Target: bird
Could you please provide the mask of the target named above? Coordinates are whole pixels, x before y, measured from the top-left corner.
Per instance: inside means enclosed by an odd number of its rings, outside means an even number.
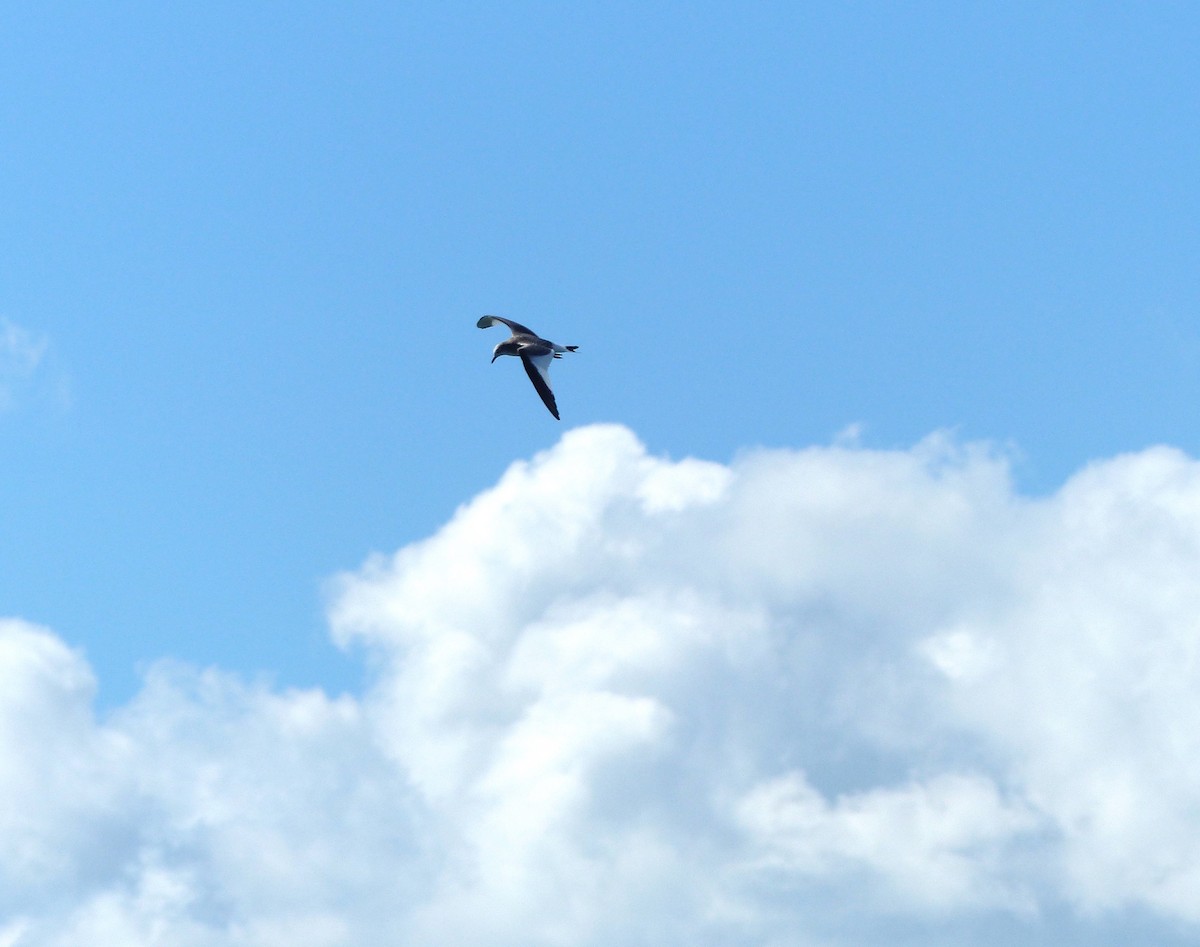
[[[525,326],[505,318],[491,315],[484,315],[477,321],[477,327],[485,329],[502,322],[512,333],[511,337],[496,345],[493,351],[492,363],[503,354],[519,357],[527,374],[545,405],[556,420],[561,420],[554,395],[549,383],[549,367],[553,359],[561,358],[563,353],[577,351],[578,346],[562,346],[544,339]]]

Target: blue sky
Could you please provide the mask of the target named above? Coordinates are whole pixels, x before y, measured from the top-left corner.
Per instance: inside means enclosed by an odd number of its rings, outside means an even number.
[[[872,456],[909,457],[932,432],[994,445],[1015,485],[1011,503],[1052,502],[1079,471],[1162,443],[1195,455],[1200,397],[1200,128],[1195,121],[1200,16],[1190,4],[762,4],[746,11],[718,5],[388,4],[66,4],[0,12],[0,441],[4,444],[0,614],[35,623],[87,657],[102,720],[148,701],[147,676],[163,660],[256,681],[273,694],[311,686],[356,700],[370,690],[362,668],[383,632],[340,632],[327,615],[370,554],[388,555],[445,529],[458,508],[493,489],[509,466],[555,446],[566,431],[603,422],[625,426],[658,464],[692,458],[736,466],[765,448],[793,451],[839,442]],[[514,362],[487,363],[500,332],[474,328],[485,311],[513,318],[581,351],[554,368],[562,424],[547,415]],[[1179,920],[1168,899],[1127,895],[1157,925]],[[1077,903],[1062,889],[1049,912]]]
[[[588,9],[209,4],[192,10],[68,4],[4,17],[3,316],[51,340],[53,368],[70,380],[70,409],[34,401],[0,419],[19,464],[6,466],[11,542],[1,590],[12,611],[45,620],[87,646],[118,696],[131,687],[130,665],[166,652],[318,682],[329,678],[316,582],[366,555],[422,536],[514,459],[552,443],[559,430],[538,415],[473,324],[480,312],[507,314],[584,351],[558,378],[566,425],[609,419],[631,425],[654,451],[726,459],[744,446],[818,443],[859,422],[869,443],[903,446],[940,427],[1017,446],[1022,481],[1049,490],[1085,460],[1162,441],[1193,447],[1199,357],[1196,219],[1193,10],[1041,8],[769,6],[734,16],[720,8]]]

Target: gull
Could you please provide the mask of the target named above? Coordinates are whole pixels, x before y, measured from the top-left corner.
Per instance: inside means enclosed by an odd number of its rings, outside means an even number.
[[[549,367],[553,359],[561,358],[563,352],[575,352],[579,346],[562,346],[540,337],[530,329],[520,324],[499,316],[485,315],[477,321],[477,328],[487,328],[501,322],[513,332],[510,338],[496,345],[493,352],[492,362],[502,355],[519,356],[527,374],[544,403],[557,421],[559,414],[554,396],[549,383]]]

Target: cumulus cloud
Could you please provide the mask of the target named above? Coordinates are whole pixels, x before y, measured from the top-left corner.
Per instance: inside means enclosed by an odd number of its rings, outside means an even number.
[[[1140,915],[1195,933],[1200,917],[1200,681],[1200,463],[1165,447],[1089,465],[1049,498],[1019,496],[1002,455],[937,435],[906,451],[870,451],[844,439],[827,448],[747,452],[729,464],[653,457],[621,426],[578,428],[465,505],[433,536],[336,579],[329,620],[336,641],[363,654],[369,681],[355,697],[275,689],[216,671],[159,665],[134,701],[100,721],[91,712],[94,684],[86,660],[48,631],[16,620],[0,625],[0,944],[33,947],[89,943],[319,947],[348,944],[892,944],[897,923],[930,939],[958,924],[1005,917],[1031,930]]]

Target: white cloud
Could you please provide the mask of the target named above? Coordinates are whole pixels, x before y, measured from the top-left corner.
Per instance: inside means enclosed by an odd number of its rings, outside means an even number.
[[[27,388],[48,351],[48,341],[45,337],[32,332],[6,319],[0,318],[0,411],[12,409],[16,404],[18,396]]]
[[[1032,899],[995,876],[1005,873],[1005,845],[1037,828],[1038,820],[1025,805],[1005,803],[991,780],[977,775],[944,774],[902,787],[873,789],[843,796],[831,803],[809,785],[802,774],[794,773],[760,784],[743,799],[739,809],[740,821],[763,853],[761,866],[798,881],[864,871],[891,887],[897,899],[920,908],[951,909],[962,906],[994,904],[1018,910],[1032,909]]]
[[[17,621],[0,625],[0,944],[23,947],[92,943],[317,947],[348,944],[892,944],[897,923],[932,942],[957,925],[1006,918],[1063,942],[1076,926],[1149,917],[1194,936],[1200,920],[1200,582],[1200,463],[1163,448],[1092,464],[1051,498],[1016,495],[1003,458],[938,435],[907,451],[868,451],[845,439],[832,447],[746,453],[730,465],[651,458],[623,427],[580,428],[467,504],[435,535],[337,580],[329,609],[335,639],[368,655],[372,680],[359,698],[286,690],[162,664],[130,705],[96,721],[88,664],[49,632]]]

